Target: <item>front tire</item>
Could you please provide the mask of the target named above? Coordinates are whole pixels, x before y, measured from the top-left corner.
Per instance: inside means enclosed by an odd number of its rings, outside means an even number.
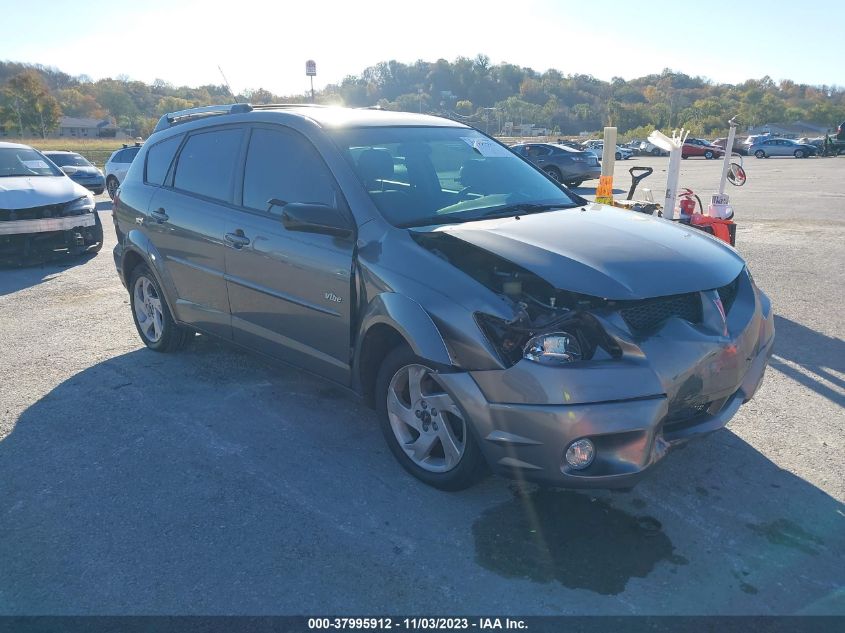
[[[376,380],[376,406],[381,429],[390,450],[405,470],[421,481],[435,488],[452,491],[468,488],[478,481],[485,472],[485,463],[467,416],[437,379],[437,372],[422,359],[418,358],[411,349],[403,345],[390,352],[383,362]]]
[[[571,181],[566,183],[567,186],[571,188],[576,188],[580,186],[584,182],[582,181]]]
[[[170,313],[160,286],[154,275],[146,265],[140,264],[133,269],[129,282],[130,302],[133,318],[138,332],[145,345],[153,351],[162,352],[174,352],[185,346],[191,331],[177,324]]]
[[[799,149],[794,151],[794,157],[798,159],[806,157],[805,156],[805,154],[803,150]]]
[[[708,160],[713,159],[714,155],[712,151],[708,150],[704,153],[705,160],[706,159]]]

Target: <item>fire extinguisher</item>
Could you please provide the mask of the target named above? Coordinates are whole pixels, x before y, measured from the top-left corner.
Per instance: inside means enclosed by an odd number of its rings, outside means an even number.
[[[697,197],[691,189],[685,188],[679,195],[679,209],[681,215],[690,216],[695,212],[696,202],[693,196]]]

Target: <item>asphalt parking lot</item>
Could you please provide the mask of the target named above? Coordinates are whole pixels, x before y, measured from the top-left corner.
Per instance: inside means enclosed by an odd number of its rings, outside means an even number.
[[[581,493],[535,489],[494,477],[460,494],[427,488],[401,470],[385,446],[372,412],[343,390],[297,371],[276,366],[201,336],[181,355],[160,355],[143,348],[133,326],[126,293],[115,273],[111,255],[114,238],[107,197],[99,197],[108,244],[97,256],[0,271],[0,614],[593,614],[845,614],[845,264],[845,156],[837,159],[746,159],[747,185],[729,190],[736,210],[738,248],[776,308],[776,352],[760,392],[725,429],[670,455],[641,485],[626,493]],[[681,181],[707,200],[718,183],[720,161],[684,160]],[[637,158],[617,164],[616,189],[628,191],[627,167],[652,164],[656,174],[641,184],[662,195],[667,159]]]

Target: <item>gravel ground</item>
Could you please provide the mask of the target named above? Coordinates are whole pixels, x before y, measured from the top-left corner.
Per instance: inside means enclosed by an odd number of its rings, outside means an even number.
[[[202,336],[180,355],[158,355],[141,346],[110,253],[114,238],[107,198],[100,202],[108,243],[98,256],[0,272],[0,614],[288,614],[292,613],[541,614],[746,614],[845,613],[845,357],[843,303],[845,280],[845,159],[746,159],[748,185],[730,191],[737,209],[738,243],[759,285],[772,296],[777,315],[777,351],[760,392],[725,429],[672,454],[632,492],[591,494],[535,489],[492,477],[467,492],[447,494],[422,486],[403,472],[386,449],[370,410],[345,391],[297,371],[275,366]],[[682,164],[682,183],[708,196],[718,182],[719,162],[689,159]],[[657,173],[642,184],[662,192],[667,159],[637,158],[617,164],[617,189],[628,190],[627,167],[653,164]]]

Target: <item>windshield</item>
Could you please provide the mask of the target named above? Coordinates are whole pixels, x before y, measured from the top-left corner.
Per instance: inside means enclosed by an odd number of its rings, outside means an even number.
[[[92,166],[91,163],[79,154],[68,153],[66,154],[46,154],[53,162],[60,167],[66,166],[87,167]]]
[[[41,154],[32,148],[0,148],[0,177],[31,176],[63,176],[64,174],[53,165]]]
[[[486,217],[510,216],[581,205],[585,202],[573,194],[568,194],[559,186],[504,147],[473,129],[450,127],[369,127],[333,131],[334,139],[378,208],[388,221],[397,226],[406,227],[459,222]]]

